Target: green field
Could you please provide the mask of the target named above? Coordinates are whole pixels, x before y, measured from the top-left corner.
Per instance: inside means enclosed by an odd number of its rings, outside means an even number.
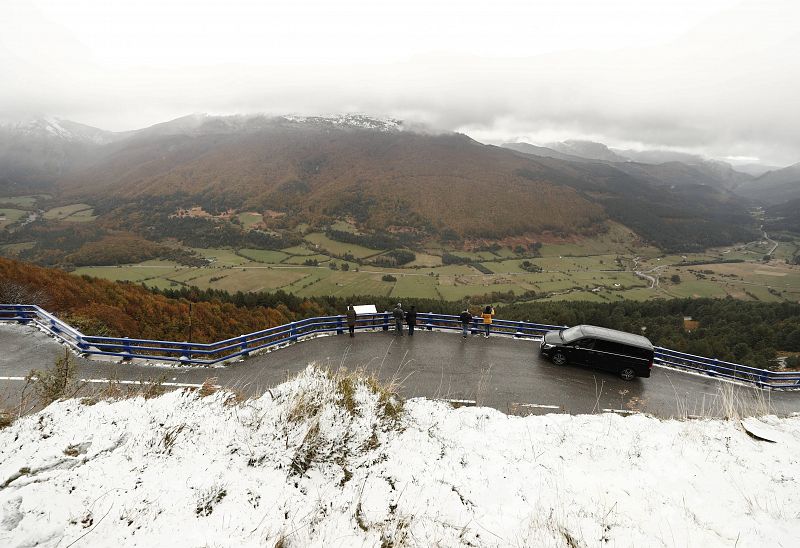
[[[22,251],[33,248],[37,244],[34,242],[22,242],[20,243],[0,245],[0,255],[7,256],[16,256]]]
[[[283,252],[289,255],[314,255],[317,253],[311,250],[304,246],[300,245],[295,246],[281,250]]]
[[[263,222],[263,215],[259,213],[251,212],[246,212],[242,213],[238,213],[237,217],[241,223],[243,228],[248,230],[252,228],[259,223]]]
[[[96,217],[92,215],[93,211],[93,207],[87,204],[80,203],[57,207],[49,210],[44,213],[44,218],[48,220],[56,220],[80,222],[86,222],[94,220]]]
[[[191,285],[195,285],[201,288],[210,288],[219,289],[231,292],[244,291],[254,292],[275,290],[292,283],[304,277],[305,273],[299,269],[276,268],[274,269],[261,267],[255,268],[246,268],[245,267],[203,272],[199,276],[189,277],[183,272],[174,279]]]
[[[33,208],[40,199],[48,199],[52,196],[45,194],[41,195],[34,195],[22,196],[6,197],[0,196],[0,203],[7,204],[13,204],[23,208]]]
[[[16,209],[0,209],[0,230],[11,224],[18,221],[28,215],[27,211]]]
[[[390,294],[394,297],[416,297],[436,299],[440,298],[436,278],[432,276],[420,275],[403,275],[398,277]]]
[[[192,250],[196,252],[198,256],[205,258],[210,261],[215,266],[238,266],[253,263],[253,261],[245,257],[238,255],[235,250],[227,248],[192,248]]]
[[[307,288],[300,290],[299,294],[303,296],[310,296],[333,295],[338,296],[361,295],[389,295],[393,284],[381,281],[381,277],[377,274],[331,271],[329,275],[321,278],[315,283]]]
[[[481,261],[497,259],[499,258],[499,256],[491,252],[486,251],[478,252],[452,251],[451,250],[450,254],[472,261]]]
[[[354,225],[350,223],[345,221],[340,220],[335,222],[331,225],[331,229],[340,231],[354,233],[358,233],[358,231]]]
[[[291,256],[281,251],[250,249],[240,249],[237,253],[253,261],[269,264],[278,264],[289,258]]]
[[[441,256],[424,253],[416,253],[416,259],[410,263],[407,264],[406,267],[435,267],[442,266],[442,261]]]
[[[396,298],[420,297],[449,300],[498,298],[511,299],[510,294],[536,299],[611,302],[623,299],[644,300],[656,298],[695,297],[732,297],[749,300],[778,301],[800,299],[800,266],[785,264],[800,250],[800,240],[781,242],[768,263],[762,261],[771,244],[759,241],[694,253],[668,255],[644,244],[626,228],[612,223],[608,232],[589,239],[555,240],[545,241],[540,248],[541,257],[531,258],[527,240],[522,243],[524,254],[516,254],[517,244],[509,244],[492,251],[464,251],[435,241],[415,249],[416,260],[402,267],[387,268],[370,265],[370,260],[387,251],[332,240],[317,228],[305,235],[303,244],[281,250],[241,249],[221,248],[192,250],[210,261],[209,266],[194,268],[163,261],[116,267],[95,266],[78,268],[75,273],[145,283],[159,288],[192,286],[230,291],[269,291],[280,289],[303,296],[389,295]],[[48,210],[46,219],[91,221],[93,211],[87,204],[73,204]],[[475,262],[471,264],[442,265],[443,253],[450,253]],[[244,227],[252,226],[260,220],[260,214],[245,212],[237,214]],[[1,252],[12,256],[33,243],[3,245]],[[340,220],[332,225],[332,229],[358,233],[355,224]],[[543,269],[538,273],[526,272],[520,265],[524,259]],[[659,282],[652,287],[650,281],[637,277],[634,269],[655,277]],[[340,270],[345,261],[336,258],[348,254],[361,261],[348,261],[349,271]],[[7,208],[6,216],[25,214],[22,209]],[[712,264],[686,266],[686,261],[704,261]],[[384,282],[381,276],[391,273],[397,281]],[[742,259],[742,263],[718,263],[729,259]],[[303,264],[309,260],[317,261],[317,266]],[[35,203],[33,196],[24,203]],[[483,297],[496,292],[497,297]]]
[[[282,287],[281,289],[288,292],[297,294],[316,283],[320,280],[330,275],[330,270],[326,268],[305,268],[297,270],[304,275],[296,281],[293,282]]]
[[[173,277],[189,269],[166,263],[162,266],[143,263],[139,265],[113,266],[101,266],[79,267],[73,272],[77,275],[85,275],[118,281],[146,282],[152,280],[160,278]]]
[[[377,250],[353,244],[339,242],[331,239],[321,233],[310,233],[305,236],[305,240],[309,242],[319,252],[328,252],[341,256],[349,253],[357,258],[365,258],[380,254],[383,250]]]

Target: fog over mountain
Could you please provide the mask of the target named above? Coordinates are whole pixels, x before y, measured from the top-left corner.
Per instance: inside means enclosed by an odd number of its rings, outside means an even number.
[[[45,0],[7,3],[0,18],[0,69],[5,77],[0,92],[0,119],[21,121],[44,116],[57,116],[116,131],[140,128],[194,111],[229,114],[257,112],[306,115],[357,112],[424,123],[436,129],[461,131],[480,141],[495,144],[512,141],[544,143],[575,139],[602,142],[612,148],[679,150],[708,157],[747,156],[751,162],[783,166],[798,162],[800,111],[792,106],[800,91],[798,14],[800,5],[791,0],[731,0],[599,3],[581,0],[524,4],[502,0],[491,7],[472,1],[459,6],[457,18],[449,2],[410,2],[400,11],[381,4],[354,1],[344,9],[316,0],[300,4],[247,2],[205,3],[189,11],[177,1],[123,3],[89,0],[76,4]]]

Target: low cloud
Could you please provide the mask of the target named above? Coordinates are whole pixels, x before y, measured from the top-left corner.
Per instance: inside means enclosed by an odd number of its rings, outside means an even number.
[[[463,131],[484,142],[523,140],[541,143],[562,138],[593,138],[614,146],[669,147],[721,158],[744,156],[783,166],[800,160],[800,110],[794,105],[800,93],[800,69],[795,52],[800,51],[800,33],[794,29],[800,9],[790,2],[766,2],[772,9],[759,11],[759,21],[748,21],[753,2],[712,19],[669,44],[634,49],[563,52],[522,58],[419,54],[402,62],[349,64],[337,63],[268,66],[224,64],[176,68],[128,67],[111,68],[63,55],[52,62],[40,57],[33,63],[0,47],[0,63],[6,76],[0,91],[0,117],[8,119],[42,114],[56,115],[114,130],[145,126],[191,112],[227,113],[320,114],[355,112],[406,119],[438,129]]]

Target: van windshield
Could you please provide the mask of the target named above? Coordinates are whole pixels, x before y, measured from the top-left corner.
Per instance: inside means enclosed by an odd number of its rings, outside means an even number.
[[[579,327],[575,326],[561,331],[560,335],[562,339],[565,343],[569,343],[574,341],[583,337],[583,334]]]

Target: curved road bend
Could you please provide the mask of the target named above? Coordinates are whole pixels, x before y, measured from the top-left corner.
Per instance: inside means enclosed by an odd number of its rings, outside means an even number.
[[[217,377],[217,384],[235,388],[249,395],[258,395],[314,362],[331,367],[362,368],[386,380],[396,378],[401,381],[401,394],[406,397],[418,396],[472,401],[506,412],[521,414],[559,412],[588,413],[606,410],[641,411],[664,417],[692,415],[723,414],[721,386],[734,387],[740,403],[754,407],[767,400],[773,413],[785,415],[800,411],[800,392],[764,391],[723,383],[712,378],[656,367],[649,378],[626,382],[609,373],[570,366],[559,367],[538,358],[538,342],[495,336],[488,339],[474,335],[465,340],[456,333],[417,331],[413,337],[397,337],[391,332],[359,333],[352,339],[346,335],[320,337],[248,358],[224,367],[170,367],[78,359],[78,377],[91,379],[148,380],[162,379],[176,383],[201,383],[209,377]],[[23,377],[32,368],[49,368],[64,348],[48,336],[30,327],[0,323],[0,377]],[[23,382],[0,379],[0,397],[17,397]]]

